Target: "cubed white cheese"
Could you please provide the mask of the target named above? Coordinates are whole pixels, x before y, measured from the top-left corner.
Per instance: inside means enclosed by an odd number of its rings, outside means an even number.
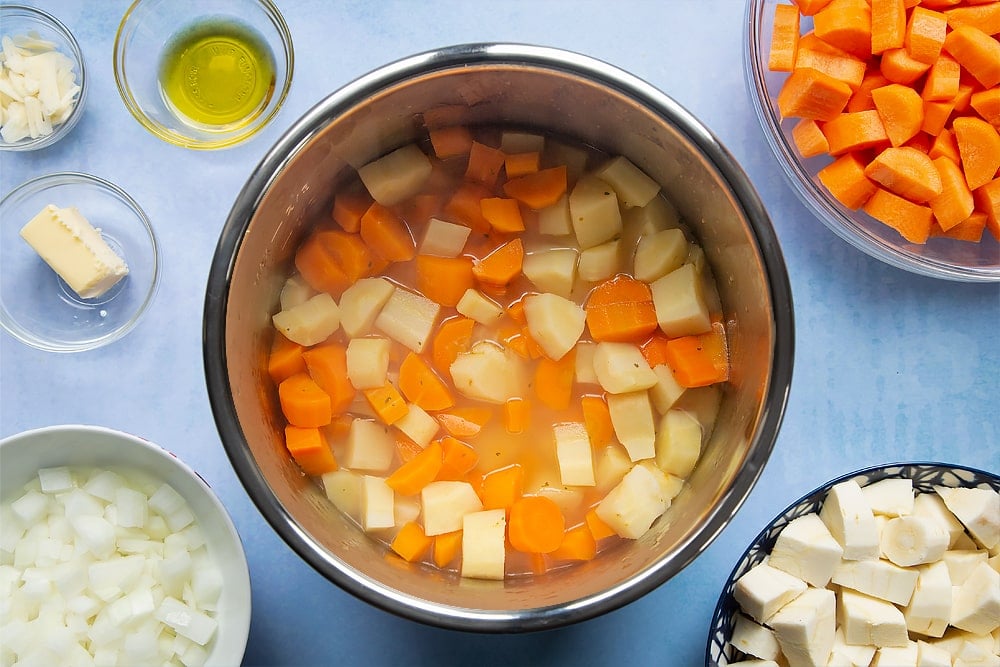
[[[787,659],[790,667],[825,667],[834,643],[836,627],[836,605],[835,594],[828,589],[809,587],[806,591],[782,607],[769,619],[768,624],[772,627],[783,654]]]
[[[839,591],[840,602],[838,610],[839,622],[843,628],[846,642],[850,644],[860,644],[880,647],[891,646],[904,648],[909,640],[905,620],[901,611],[891,603],[844,588]]]
[[[816,513],[809,513],[795,519],[782,529],[770,554],[769,562],[771,566],[783,570],[817,587],[823,587],[827,585],[841,561],[843,550]]]
[[[880,555],[879,546],[878,531],[874,516],[857,482],[850,480],[833,486],[827,495],[820,511],[820,517],[827,526],[833,536],[844,549],[843,558],[849,560],[877,559]]]
[[[463,577],[499,580],[504,579],[505,563],[505,541],[506,519],[504,508],[466,513],[462,518],[462,550],[461,573]]]
[[[733,596],[743,610],[759,623],[765,623],[780,609],[806,591],[808,586],[803,580],[770,566],[766,559],[750,569],[736,581]]]

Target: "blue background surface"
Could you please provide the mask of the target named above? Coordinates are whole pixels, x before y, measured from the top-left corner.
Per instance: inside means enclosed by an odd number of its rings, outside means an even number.
[[[222,152],[194,152],[165,144],[143,130],[124,108],[113,81],[112,52],[115,30],[128,5],[124,0],[54,0],[38,4],[68,24],[82,45],[92,81],[86,114],[68,138],[48,150],[0,156],[0,191],[4,194],[30,177],[63,170],[83,171],[111,180],[130,192],[150,216],[161,244],[163,273],[155,301],[135,330],[122,340],[96,351],[67,355],[40,352],[0,335],[0,437],[59,422],[100,424],[141,435],[175,452],[205,477],[227,506],[245,543],[253,586],[253,617],[245,664],[453,665],[703,665],[708,626],[721,585],[748,542],[779,510],[825,480],[867,465],[900,460],[935,460],[1000,470],[998,399],[1000,364],[1000,286],[939,281],[907,273],[869,258],[830,233],[798,202],[766,145],[745,90],[741,61],[744,17],[743,0],[576,1],[526,0],[448,2],[280,0],[295,43],[296,68],[289,98],[275,121],[251,142]],[[672,96],[706,124],[743,165],[767,206],[783,248],[793,290],[797,331],[794,381],[781,434],[759,483],[724,532],[684,571],[647,596],[611,614],[567,628],[524,636],[483,636],[429,628],[374,609],[330,584],[301,561],[264,522],[235,476],[221,446],[209,406],[202,367],[201,310],[209,266],[220,229],[241,186],[266,150],[291,123],[328,93],[387,62],[428,49],[472,41],[515,41],[565,48],[599,58],[635,74]]]

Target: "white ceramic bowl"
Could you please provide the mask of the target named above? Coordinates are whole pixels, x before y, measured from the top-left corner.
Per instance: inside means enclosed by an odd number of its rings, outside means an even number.
[[[173,454],[142,438],[104,427],[81,425],[59,425],[27,431],[0,440],[0,487],[4,501],[18,497],[23,487],[43,468],[63,466],[99,467],[117,470],[131,469],[170,484],[187,502],[203,532],[209,554],[218,565],[224,579],[217,614],[218,628],[209,650],[207,666],[238,665],[244,656],[251,616],[251,592],[248,568],[241,541],[235,527],[221,502],[199,475]]]
[[[781,530],[797,517],[819,511],[828,492],[834,485],[854,479],[863,487],[886,478],[911,478],[915,492],[934,493],[934,486],[990,488],[1000,493],[1000,476],[991,472],[953,464],[933,462],[903,462],[874,466],[851,472],[831,480],[800,498],[782,511],[757,535],[739,559],[725,583],[711,622],[705,661],[706,667],[724,666],[740,660],[748,659],[729,645],[739,607],[733,596],[736,580],[763,560],[772,549]]]

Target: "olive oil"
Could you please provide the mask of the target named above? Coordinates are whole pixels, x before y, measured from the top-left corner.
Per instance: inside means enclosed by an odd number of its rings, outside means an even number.
[[[273,54],[261,35],[249,26],[231,19],[208,19],[181,31],[169,41],[161,57],[159,71],[159,81],[161,92],[168,106],[181,120],[205,129],[227,129],[248,123],[266,107],[275,87],[275,62]]]

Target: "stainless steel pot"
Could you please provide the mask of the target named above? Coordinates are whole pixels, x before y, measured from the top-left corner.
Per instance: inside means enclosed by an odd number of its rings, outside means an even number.
[[[679,572],[717,536],[747,497],[771,452],[782,418],[791,379],[794,341],[791,294],[782,255],[765,209],[740,166],[710,132],[668,96],[626,72],[585,56],[549,48],[508,44],[472,44],[420,54],[382,67],[325,98],[290,128],[262,160],[239,195],[219,239],[208,282],[204,315],[204,360],[211,403],[221,438],[239,478],[267,521],[304,560],[337,585],[379,607],[411,619],[448,628],[494,632],[525,631],[560,626],[592,617],[637,599]],[[332,506],[317,485],[303,476],[284,450],[281,435],[283,423],[265,363],[271,337],[270,320],[294,250],[314,220],[327,216],[335,184],[361,165],[425,133],[420,119],[431,108],[453,114],[456,123],[514,125],[574,137],[613,154],[624,154],[659,181],[700,240],[718,282],[731,348],[732,378],[725,391],[717,425],[685,490],[646,536],[589,562],[546,575],[492,582],[468,580],[392,558]]]

